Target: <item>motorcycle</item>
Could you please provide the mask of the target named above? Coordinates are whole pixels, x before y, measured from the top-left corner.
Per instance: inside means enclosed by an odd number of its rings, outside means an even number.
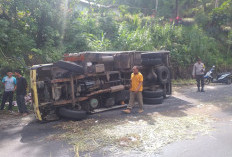
[[[215,70],[215,66],[211,66],[213,67],[210,69],[211,70],[207,72],[204,77],[205,84],[208,85],[210,82],[215,83],[222,83],[231,84],[232,76],[232,74],[229,72],[222,73],[217,75],[217,78],[213,78],[213,77],[212,75]]]

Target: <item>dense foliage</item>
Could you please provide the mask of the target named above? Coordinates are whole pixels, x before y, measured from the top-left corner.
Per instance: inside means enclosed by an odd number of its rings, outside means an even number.
[[[87,1],[79,0],[0,0],[0,69],[2,74],[9,69],[21,68],[35,64],[51,62],[60,59],[64,53],[68,53],[85,51],[130,50],[138,50],[151,51],[165,49],[171,51],[172,61],[176,77],[187,77],[191,74],[190,69],[197,56],[201,57],[208,67],[214,64],[221,69],[230,69],[232,58],[232,33],[231,29],[232,25],[232,0],[171,0],[162,1],[156,0],[91,0]],[[176,15],[182,18],[181,25],[175,22]]]

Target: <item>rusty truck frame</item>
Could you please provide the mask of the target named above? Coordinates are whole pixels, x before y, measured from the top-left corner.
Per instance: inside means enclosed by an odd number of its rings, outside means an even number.
[[[79,120],[85,118],[90,113],[94,113],[120,107],[124,107],[129,98],[130,76],[132,72],[131,70],[133,66],[138,66],[144,77],[144,88],[143,95],[145,104],[157,104],[162,103],[163,98],[172,93],[171,75],[170,56],[169,51],[146,52],[130,51],[122,52],[86,52],[67,54],[64,55],[63,59],[57,62],[49,64],[36,65],[32,66],[30,71],[31,87],[32,96],[34,111],[37,119],[41,121],[54,119],[58,116]]]

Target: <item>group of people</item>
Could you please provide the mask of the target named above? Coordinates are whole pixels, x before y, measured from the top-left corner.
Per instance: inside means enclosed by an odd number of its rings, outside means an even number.
[[[21,75],[21,71],[20,70],[16,70],[15,73],[16,78],[14,77],[12,72],[7,72],[7,76],[5,76],[2,80],[2,82],[4,86],[4,92],[2,97],[2,101],[0,110],[4,110],[5,104],[8,99],[9,103],[8,110],[11,112],[13,112],[13,101],[15,91],[16,93],[16,100],[18,108],[19,114],[21,114],[25,117],[28,113],[28,111],[25,103],[25,99],[27,86],[27,82],[25,78]]]

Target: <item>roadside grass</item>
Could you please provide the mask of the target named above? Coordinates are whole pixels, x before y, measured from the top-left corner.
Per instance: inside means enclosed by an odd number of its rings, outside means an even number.
[[[196,80],[194,79],[178,79],[176,80],[172,80],[172,84],[175,86],[182,86],[195,85],[196,84]]]
[[[14,112],[18,112],[18,106],[13,105],[12,108],[12,109]],[[1,112],[3,113],[7,113],[9,104],[5,104],[4,111],[7,111],[5,112]],[[28,110],[29,111],[33,110],[33,107],[30,105],[26,105],[26,106]]]
[[[139,116],[136,120],[134,119],[113,119],[103,120],[89,119],[82,121],[75,121],[64,122],[54,127],[61,128],[67,131],[62,134],[58,135],[54,135],[56,139],[65,139],[74,146],[75,150],[78,150],[77,154],[87,152],[92,152],[101,150],[105,150],[113,154],[121,153],[121,154],[125,155],[131,151],[141,152],[145,155],[156,153],[164,146],[175,141],[186,139],[192,139],[201,133],[201,135],[208,134],[212,130],[211,123],[214,121],[209,116],[203,115],[195,115],[181,116],[171,117],[162,115],[157,113],[154,113],[143,116]]]
[[[12,118],[16,118],[15,117],[18,112],[18,107],[17,106],[13,106],[12,109],[14,112],[13,113],[8,110],[8,105],[6,105],[3,111],[2,109],[0,112],[0,121],[3,120],[4,121]],[[1,129],[1,125],[0,127]]]
[[[8,104],[6,104],[3,111],[2,112],[2,113],[7,114],[8,112]],[[18,112],[18,107],[17,106],[13,106],[12,109],[14,112]]]

